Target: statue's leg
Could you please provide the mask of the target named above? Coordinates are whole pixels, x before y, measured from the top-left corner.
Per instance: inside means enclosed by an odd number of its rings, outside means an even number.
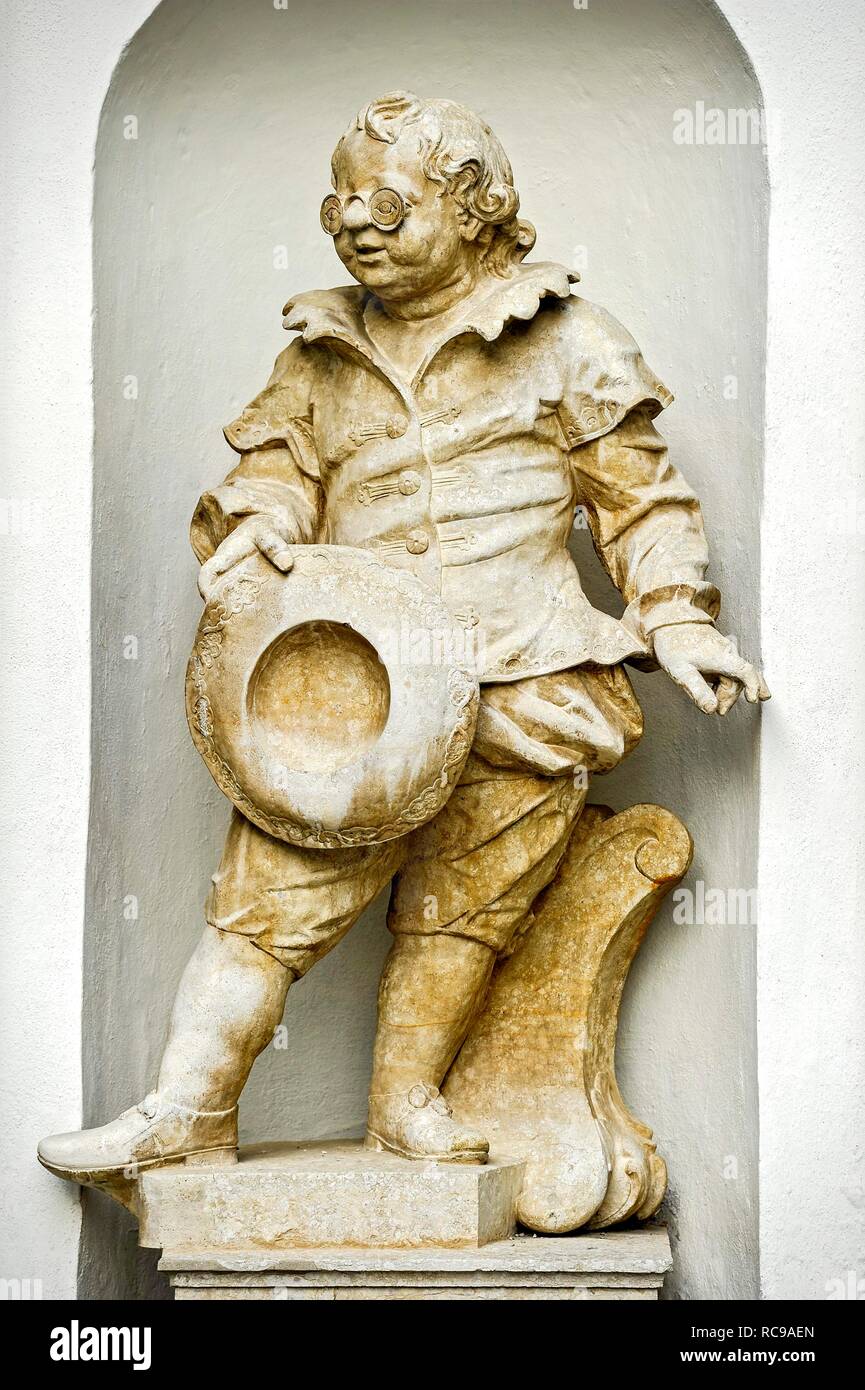
[[[230,935],[207,926],[184,971],[173,1007],[168,1039],[155,1090],[116,1119],[97,1128],[48,1137],[39,1144],[39,1160],[55,1174],[83,1184],[100,1187],[127,1204],[131,1204],[139,1170],[170,1162],[233,1163],[237,1157],[237,1100],[257,1054],[267,1045],[282,1015],[287,990],[294,976],[286,966],[244,937]]]
[[[369,1104],[367,1146],[393,1151],[405,1157],[469,1163],[486,1161],[489,1145],[483,1136],[454,1122],[437,1089],[484,998],[495,959],[495,952],[486,944],[454,936],[397,935],[385,964],[379,991],[379,1012]]]
[[[233,1162],[237,1147],[237,1102],[255,1059],[272,1038],[282,1016],[288,986],[332,948],[391,877],[401,858],[399,843],[362,850],[308,851],[272,839],[235,813],[207,906],[208,925],[184,972],[176,998],[156,1090],[109,1124],[90,1130],[53,1136],[39,1144],[39,1160],[58,1176],[101,1187],[128,1204],[139,1170],[172,1162]]]
[[[476,757],[442,812],[412,838],[404,869],[397,879],[388,923],[396,938],[382,976],[369,1115],[369,1143],[411,1157],[457,1162],[484,1162],[489,1146],[482,1130],[458,1124],[437,1090],[484,1002],[496,958],[526,921],[531,902],[554,874],[586,794],[569,779],[505,775]]]
[[[272,1039],[283,1014],[287,991],[295,975],[285,964],[247,938],[207,927],[182,976],[174,1004],[168,1040],[159,1072],[157,1091],[162,1098],[196,1109],[229,1109],[235,1106],[257,1056]]]
[[[664,1171],[648,1130],[627,1113],[615,1082],[613,1051],[621,987],[652,912],[671,883],[674,870],[665,866],[655,880],[647,867],[669,859],[680,875],[686,865],[687,835],[667,812],[647,807],[611,819],[590,807],[578,824],[554,881],[532,905],[533,926],[495,972],[486,1003],[447,1077],[444,1094],[466,1121],[488,1133],[494,1151],[528,1160],[518,1213],[525,1224],[547,1232],[570,1231],[588,1222],[604,1226],[634,1213],[647,1216],[663,1195]],[[641,733],[640,711],[624,671],[588,668],[494,689],[484,695],[490,714],[478,723],[484,738],[530,729],[541,748],[513,740],[515,750],[527,759],[568,752],[585,773],[609,771],[635,744]],[[657,841],[664,846],[654,857],[647,846]]]
[[[619,814],[594,806],[588,807],[572,839],[557,877],[534,906],[535,925],[497,972],[486,1004],[447,1079],[446,1096],[474,1123],[487,1126],[497,1150],[528,1160],[517,1214],[532,1229],[559,1234],[587,1225],[599,1229],[636,1215],[644,1219],[655,1210],[663,1197],[666,1175],[649,1130],[627,1111],[615,1080],[615,1043],[620,999],[627,974],[650,921],[666,893],[687,870],[691,845],[685,828],[666,810],[640,805]]]

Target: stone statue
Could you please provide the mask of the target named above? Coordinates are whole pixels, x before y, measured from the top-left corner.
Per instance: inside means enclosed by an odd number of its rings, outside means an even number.
[[[671,461],[654,419],[673,398],[615,319],[571,291],[577,276],[556,264],[525,261],[534,244],[503,148],[483,120],[459,104],[395,91],[363,108],[337,145],[320,222],[355,285],[297,295],[286,305],[284,326],[295,334],[263,391],[225,431],[239,460],[224,482],[200,498],[191,526],[206,607],[190,669],[190,718],[196,742],[236,809],[206,906],[207,925],[179,987],[154,1092],[104,1127],[45,1139],[39,1158],[55,1174],[119,1191],[125,1178],[147,1167],[235,1160],[238,1099],[253,1064],[281,1021],[288,989],[340,940],[382,888],[393,880],[388,924],[394,938],[381,981],[366,1144],[403,1158],[480,1165],[503,1144],[529,1160],[520,1217],[535,1229],[559,1231],[650,1213],[663,1195],[663,1168],[647,1130],[628,1115],[615,1084],[613,1053],[619,994],[650,913],[690,860],[688,833],[661,808],[585,809],[588,774],[610,771],[639,741],[643,720],[623,663],[662,669],[707,714],[725,715],[741,694],[755,704],[770,694],[757,670],[715,626],[721,599],[707,577],[707,549],[698,501]],[[584,509],[598,556],[627,605],[619,621],[590,607],[566,547],[578,505]],[[387,647],[388,613],[420,631],[446,630],[449,651],[417,663]]]

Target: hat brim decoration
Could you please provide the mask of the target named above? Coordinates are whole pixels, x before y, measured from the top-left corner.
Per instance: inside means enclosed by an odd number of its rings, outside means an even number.
[[[446,801],[459,778],[472,744],[480,691],[465,631],[434,594],[412,575],[383,564],[370,552],[342,546],[289,546],[294,566],[284,575],[258,553],[239,564],[218,583],[203,612],[186,675],[187,716],[193,740],[218,786],[242,814],[270,835],[293,844],[320,849],[370,845],[398,838],[432,818]]]

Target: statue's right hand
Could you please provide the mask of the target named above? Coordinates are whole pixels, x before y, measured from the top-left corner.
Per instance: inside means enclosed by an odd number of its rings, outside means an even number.
[[[235,565],[257,551],[263,555],[283,574],[291,570],[293,561],[289,548],[297,540],[287,525],[265,516],[255,515],[245,519],[223,540],[210,559],[203,564],[199,572],[198,585],[202,597],[207,601],[217,580]]]

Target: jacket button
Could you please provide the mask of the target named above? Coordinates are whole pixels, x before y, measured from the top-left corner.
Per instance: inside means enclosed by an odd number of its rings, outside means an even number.
[[[423,530],[416,529],[408,533],[405,542],[406,549],[411,554],[416,555],[420,555],[426,552],[429,546],[429,539]]]
[[[406,431],[406,422],[398,417],[392,417],[387,420],[385,428],[388,437],[394,439],[402,437]]]
[[[406,470],[400,475],[399,482],[399,490],[402,495],[407,496],[413,495],[420,489],[422,480],[419,474],[413,470]]]

